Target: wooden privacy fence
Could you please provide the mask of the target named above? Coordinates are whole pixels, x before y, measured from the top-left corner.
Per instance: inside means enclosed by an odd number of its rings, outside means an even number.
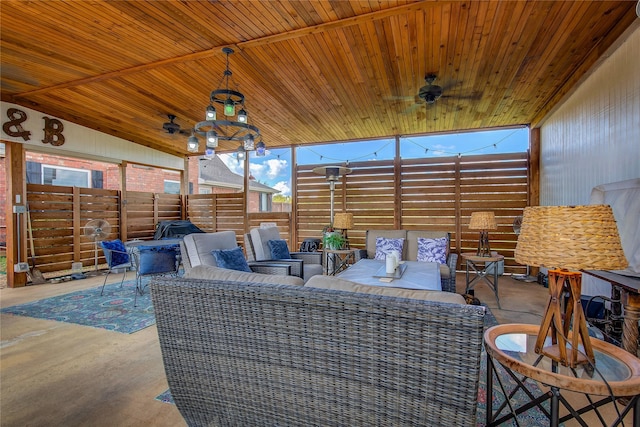
[[[157,221],[180,219],[182,201],[180,196],[176,195],[140,192],[126,192],[126,198],[121,202],[121,191],[112,190],[33,184],[27,184],[27,204],[30,216],[33,239],[33,252],[28,244],[28,258],[31,264],[35,264],[39,270],[45,273],[69,270],[74,262],[81,262],[84,267],[96,265],[96,255],[98,265],[105,263],[101,250],[96,250],[96,240],[86,234],[86,225],[93,220],[103,220],[109,222],[110,232],[106,239],[152,239]]]
[[[505,154],[361,162],[348,164],[353,173],[342,177],[335,187],[335,212],[348,211],[354,214],[355,228],[348,231],[352,247],[363,247],[366,229],[420,229],[449,231],[452,236],[452,250],[459,252],[476,251],[478,232],[467,230],[471,212],[485,210],[495,211],[499,229],[490,232],[491,247],[505,256],[505,271],[524,274],[525,267],[515,263],[513,257],[517,236],[513,230],[513,220],[528,204],[529,185],[527,153]],[[127,192],[123,201],[119,191],[33,184],[27,184],[27,199],[34,239],[34,251],[28,250],[28,260],[45,273],[71,269],[72,262],[81,262],[86,268],[95,264],[95,247],[93,239],[83,233],[89,220],[104,219],[112,225],[109,239],[152,239],[158,221],[182,219],[183,213],[196,225],[207,232],[234,230],[241,246],[243,232],[264,222],[275,222],[292,250],[296,250],[305,238],[320,238],[323,228],[330,223],[330,192],[325,177],[312,173],[317,164],[295,167],[293,215],[287,212],[247,213],[244,193],[189,195],[186,201],[178,195],[138,192]],[[98,264],[103,264],[104,260],[99,249]]]
[[[416,229],[449,231],[452,237],[452,249],[458,253],[476,251],[479,232],[467,230],[471,212],[488,210],[495,212],[499,229],[490,232],[491,248],[505,256],[505,271],[524,274],[525,267],[515,263],[513,257],[517,236],[513,230],[513,220],[528,204],[528,153],[486,155],[357,162],[348,165],[353,171],[336,182],[334,196],[335,212],[347,211],[354,214],[354,229],[348,231],[351,246],[364,247],[365,231],[369,229]],[[320,165],[296,166],[295,219],[297,230],[297,245],[306,237],[319,237],[324,226],[330,223],[330,195],[329,184],[324,177],[313,173],[312,169]]]

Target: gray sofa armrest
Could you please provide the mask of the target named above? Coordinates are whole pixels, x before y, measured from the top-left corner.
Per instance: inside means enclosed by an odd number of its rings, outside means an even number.
[[[355,262],[356,262],[362,259],[367,259],[367,253],[366,249],[355,249],[354,252]]]
[[[451,292],[456,293],[456,271],[458,256],[458,254],[451,252],[447,260],[447,264],[450,270],[450,278],[441,278],[442,291]]]
[[[298,259],[303,261],[308,264],[322,264],[322,252],[291,252],[290,254],[292,259]]]
[[[259,261],[249,261],[248,264],[252,271],[256,273],[275,275],[287,276],[291,275],[291,265],[286,263],[263,262]]]
[[[304,273],[303,267],[304,261],[300,259],[272,259],[274,260],[256,261],[251,262],[259,262],[271,264],[284,264],[290,266],[290,275],[299,277],[303,279],[303,271]]]

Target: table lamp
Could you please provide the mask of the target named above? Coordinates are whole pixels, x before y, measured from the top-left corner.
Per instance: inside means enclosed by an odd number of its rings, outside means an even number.
[[[350,248],[348,239],[347,230],[353,228],[354,224],[353,217],[353,213],[340,212],[335,214],[334,218],[333,225],[335,229],[341,229],[346,241],[346,246],[348,249]]]
[[[490,257],[491,253],[488,234],[488,230],[495,230],[497,227],[494,212],[473,212],[470,217],[469,228],[471,230],[480,230],[480,234],[478,244],[477,256],[483,256]]]
[[[580,300],[581,294],[581,274],[578,270],[594,269],[605,270],[624,269],[628,264],[623,251],[620,238],[611,207],[607,205],[588,205],[584,206],[538,206],[525,208],[522,224],[515,251],[515,259],[518,263],[548,268],[549,300],[538,334],[535,347],[537,353],[546,355],[555,361],[572,368],[584,363],[595,363],[594,355],[587,329],[585,317]],[[545,346],[546,338],[551,336],[551,346]],[[562,297],[566,291],[568,298],[565,304]],[[578,349],[581,342],[584,349]]]

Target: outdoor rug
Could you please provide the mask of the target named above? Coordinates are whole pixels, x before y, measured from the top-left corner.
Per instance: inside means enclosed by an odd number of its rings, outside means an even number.
[[[486,385],[486,367],[487,361],[486,354],[483,350],[481,360],[480,375],[480,379],[478,391],[477,427],[484,427],[486,418],[486,400],[487,396]],[[543,427],[549,425],[549,421],[539,409],[534,408],[518,416],[518,421],[521,426],[534,427]],[[515,383],[511,377],[497,364],[496,369],[509,393],[515,387]],[[504,396],[497,385],[497,381],[494,380],[493,404],[494,412],[504,401]],[[483,304],[487,310],[485,317],[485,329],[498,324],[497,320],[489,308]],[[524,392],[518,391],[511,401],[515,406],[519,406],[524,403],[530,401]],[[170,404],[175,404],[171,395],[170,390],[166,390],[159,395],[155,399],[162,402]],[[535,384],[528,382],[527,384],[530,391],[537,395],[541,393],[539,389]],[[517,424],[512,421],[502,424],[504,426],[516,426]],[[501,416],[507,414],[503,410]]]
[[[102,286],[27,303],[4,308],[0,312],[10,314],[71,323],[130,334],[155,324],[155,317],[148,287],[142,296],[138,295],[137,302],[137,307],[134,307],[134,299],[135,281],[125,281],[121,289],[119,282],[105,286],[104,295],[100,295]]]

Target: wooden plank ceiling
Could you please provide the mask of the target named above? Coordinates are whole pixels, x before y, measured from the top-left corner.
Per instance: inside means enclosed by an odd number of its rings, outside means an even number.
[[[186,134],[167,134],[162,128],[168,114],[175,114],[183,130],[202,120],[211,90],[218,88],[226,62],[221,47],[230,46],[237,52],[230,57],[233,88],[245,93],[250,122],[259,128],[267,146],[286,146],[322,142],[536,124],[572,87],[636,18],[634,1],[438,1],[387,0],[151,1],[1,1],[1,99],[170,153],[186,155]],[[444,95],[432,105],[416,102],[416,96],[428,73],[435,73]],[[235,144],[225,144],[219,151],[236,149]]]

